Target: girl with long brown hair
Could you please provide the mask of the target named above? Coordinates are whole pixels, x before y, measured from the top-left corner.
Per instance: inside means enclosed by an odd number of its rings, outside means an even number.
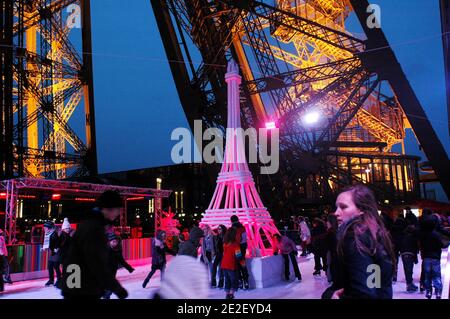
[[[333,284],[325,291],[322,297],[335,299],[350,298],[392,299],[392,280],[395,258],[390,237],[379,215],[376,200],[372,191],[364,185],[355,185],[347,188],[338,195],[336,202],[336,210],[335,214],[339,223],[339,227],[337,235],[337,252],[335,257],[332,261],[334,268],[332,279]]]

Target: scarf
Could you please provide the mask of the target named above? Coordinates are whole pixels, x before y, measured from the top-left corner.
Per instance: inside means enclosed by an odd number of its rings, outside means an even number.
[[[54,233],[54,229],[51,230],[45,234],[44,239],[43,247],[44,251],[45,249],[49,249],[50,242],[50,238],[53,233]]]

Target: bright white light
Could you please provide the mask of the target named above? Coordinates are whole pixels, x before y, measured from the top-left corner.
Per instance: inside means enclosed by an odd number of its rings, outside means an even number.
[[[266,122],[265,125],[266,129],[275,129],[276,127],[275,122]]]
[[[315,111],[313,111],[308,113],[303,116],[303,120],[305,124],[314,124],[318,122],[320,118],[320,116],[319,112]]]

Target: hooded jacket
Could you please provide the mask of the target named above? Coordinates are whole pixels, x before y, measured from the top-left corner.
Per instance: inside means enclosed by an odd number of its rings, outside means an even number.
[[[189,240],[180,243],[180,247],[178,253],[178,255],[187,255],[196,258],[198,257],[198,248],[200,244],[200,239],[204,236],[203,232],[199,227],[195,226],[191,229],[191,230],[189,234]]]
[[[419,238],[420,250],[422,259],[428,258],[431,259],[436,259],[440,260],[441,258],[442,249],[444,246],[439,233],[437,229],[436,221],[434,216],[427,216],[422,219],[420,225],[420,233]]]

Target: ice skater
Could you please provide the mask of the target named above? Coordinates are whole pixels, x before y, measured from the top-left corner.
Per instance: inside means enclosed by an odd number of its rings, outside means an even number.
[[[442,249],[444,246],[436,227],[436,219],[432,216],[425,216],[420,223],[420,228],[419,243],[422,260],[422,265],[423,283],[425,290],[427,300],[432,298],[432,289],[434,285],[436,299],[441,299],[442,292],[443,288],[441,274],[441,259]]]
[[[299,225],[299,230],[301,242],[302,252],[300,256],[305,258],[308,254],[308,247],[310,243],[311,239],[311,235],[310,230],[303,216],[298,217]]]
[[[243,259],[242,251],[240,246],[236,240],[237,233],[237,229],[234,227],[230,227],[227,231],[224,237],[223,254],[221,265],[222,270],[224,275],[225,283],[226,299],[234,299],[234,294],[238,288],[238,269],[239,261]]]
[[[217,286],[219,288],[223,288],[224,284],[224,278],[222,269],[220,265],[223,257],[223,244],[224,236],[227,230],[224,225],[219,225],[217,229],[217,233],[214,237],[215,257],[214,255],[211,273],[211,287],[216,287],[217,281],[217,271],[219,276],[219,282]]]
[[[286,236],[282,236],[279,234],[274,234],[273,238],[276,244],[274,251],[274,255],[277,255],[279,251],[282,255],[284,260],[285,274],[285,280],[288,281],[290,280],[290,264],[289,259],[291,260],[293,267],[295,275],[298,281],[302,281],[302,277],[298,265],[296,258],[297,252],[296,246],[294,242]]]
[[[235,215],[230,217],[231,224],[232,222],[232,227],[236,229],[236,240],[240,247],[241,251],[242,258],[240,260],[238,264],[239,276],[239,288],[249,289],[249,285],[248,278],[249,278],[248,271],[246,265],[246,258],[245,260],[247,249],[247,236],[245,227],[239,222],[239,218]]]
[[[315,264],[314,269],[313,276],[318,276],[319,278],[322,270],[326,273],[327,269],[326,260],[327,247],[326,236],[326,228],[321,218],[315,218],[312,223],[311,238],[311,245]]]
[[[123,267],[131,274],[135,269],[130,265],[126,261],[123,256],[122,251],[121,238],[114,233],[109,233],[108,235],[109,255],[108,260],[108,264],[115,278],[119,268]],[[103,299],[110,299],[111,295],[112,295],[112,291],[106,289]]]
[[[3,273],[5,269],[4,264],[5,266],[5,261],[4,261],[6,258],[6,263],[8,254],[7,249],[5,242],[5,239],[3,234],[3,230],[0,229],[0,292],[1,294],[4,290],[4,282]]]
[[[119,299],[123,299],[127,297],[128,293],[115,278],[108,264],[108,256],[107,237],[105,233],[105,226],[112,225],[119,216],[123,207],[123,199],[118,192],[112,191],[106,191],[98,197],[97,206],[91,213],[88,219],[80,223],[73,237],[69,251],[64,263],[65,268],[71,265],[78,265],[80,273],[80,285],[69,285],[71,274],[65,272],[63,283],[63,295],[65,299],[77,300],[88,299],[100,299],[106,290],[110,290],[117,295]]]
[[[43,246],[42,250],[48,251],[48,263],[47,263],[49,275],[49,279],[45,285],[46,287],[54,285],[57,287],[60,287],[61,281],[61,271],[60,267],[61,263],[60,256],[60,242],[59,237],[54,224],[51,220],[44,223],[44,231],[45,233]],[[55,272],[56,274],[56,284],[54,280]]]
[[[142,285],[143,288],[147,288],[146,287],[151,278],[158,269],[161,273],[161,279],[163,278],[166,265],[166,252],[172,255],[176,254],[170,249],[169,249],[165,241],[167,237],[165,231],[161,230],[157,232],[156,238],[152,241],[152,265],[151,270],[143,282]]]

